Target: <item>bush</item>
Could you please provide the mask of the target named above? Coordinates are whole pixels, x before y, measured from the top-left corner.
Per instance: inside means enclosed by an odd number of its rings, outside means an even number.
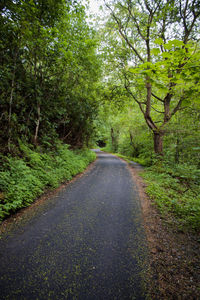
[[[11,157],[1,157],[2,165],[0,172],[0,218],[1,220],[11,213],[15,212],[17,209],[25,207],[31,203],[48,188],[56,188],[61,182],[69,180],[75,175],[83,171],[91,161],[92,162],[96,157],[95,153],[87,149],[76,151],[70,151],[68,145],[59,144],[54,152],[43,153],[42,149],[38,148],[37,151],[33,150],[28,146],[20,142],[20,149],[23,155],[23,158]]]

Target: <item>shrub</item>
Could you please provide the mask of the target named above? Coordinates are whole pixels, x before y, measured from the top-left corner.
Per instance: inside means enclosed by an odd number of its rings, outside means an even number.
[[[11,213],[15,212],[17,209],[25,207],[34,201],[37,197],[43,193],[46,188],[56,188],[61,182],[70,180],[75,175],[83,171],[91,161],[92,162],[96,157],[95,153],[87,149],[76,151],[70,151],[68,145],[59,144],[54,152],[43,153],[42,149],[32,150],[30,146],[24,145],[21,141],[19,143],[23,158],[11,157],[1,157],[2,165],[0,172],[0,218],[1,220]]]
[[[154,166],[146,170],[142,175],[145,179],[148,185],[146,190],[150,197],[156,204],[160,210],[163,214],[168,213],[175,217],[180,227],[185,227],[192,228],[196,230],[200,229],[200,200],[199,171],[194,166],[180,165],[176,165],[173,167],[163,165],[158,168]]]

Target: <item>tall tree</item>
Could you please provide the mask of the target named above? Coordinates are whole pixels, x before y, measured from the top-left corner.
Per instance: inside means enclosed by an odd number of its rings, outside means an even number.
[[[135,0],[111,1],[105,1],[106,5],[109,9],[111,13],[111,19],[108,23],[109,32],[114,29],[118,34],[115,38],[115,47],[114,52],[117,57],[113,59],[118,63],[118,68],[121,72],[121,79],[127,92],[139,106],[141,111],[148,126],[153,133],[154,139],[154,149],[157,154],[162,155],[163,151],[163,137],[166,131],[166,126],[174,115],[188,103],[194,97],[199,96],[200,91],[198,86],[199,80],[197,75],[200,70],[200,66],[199,61],[200,55],[198,39],[199,35],[198,27],[200,23],[200,4],[198,0],[173,0],[167,1],[155,0],[145,1]]]
[[[65,142],[80,146],[89,141],[90,133],[93,129],[92,123],[96,113],[98,104],[97,97],[98,80],[100,75],[100,62],[99,57],[96,53],[97,42],[95,30],[91,29],[86,21],[86,14],[83,6],[76,1],[52,0],[42,0],[10,1],[2,2],[0,8],[0,32],[1,36],[0,45],[0,125],[1,129],[0,144],[0,150],[6,152],[13,152],[17,145],[19,138],[35,145],[42,143],[51,144],[58,136]]]

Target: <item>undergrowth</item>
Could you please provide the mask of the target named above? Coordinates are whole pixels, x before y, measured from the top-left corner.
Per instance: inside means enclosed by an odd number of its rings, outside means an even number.
[[[137,158],[126,156],[123,155],[118,153],[115,153],[113,154],[119,157],[124,159],[129,162],[133,161],[143,166],[148,166],[150,165],[150,161],[143,158]]]
[[[198,230],[200,229],[200,171],[194,166],[190,166],[186,164],[170,166],[164,163],[162,166],[155,165],[147,169],[141,175],[146,181],[148,185],[146,191],[150,197],[155,202],[162,214],[170,214],[174,216],[180,228],[188,228]]]
[[[83,150],[71,151],[66,144],[58,144],[55,150],[51,152],[45,153],[39,148],[36,150],[31,149],[31,146],[25,145],[19,141],[21,157],[1,156],[0,158],[1,162],[0,175],[0,220],[3,220],[7,216],[19,209],[29,205],[47,189],[52,189],[58,187],[61,182],[71,180],[73,176],[83,171],[96,157],[95,153],[87,149]]]
[[[171,165],[167,162],[163,161],[161,162],[155,161],[153,166],[147,168],[142,172],[140,174],[145,180],[147,184],[146,192],[154,202],[159,209],[161,213],[167,216],[171,215],[176,222],[179,228],[184,229],[189,229],[200,230],[200,170],[195,166],[184,164],[179,164]],[[128,161],[134,161],[144,165],[148,163],[118,154],[116,155]]]

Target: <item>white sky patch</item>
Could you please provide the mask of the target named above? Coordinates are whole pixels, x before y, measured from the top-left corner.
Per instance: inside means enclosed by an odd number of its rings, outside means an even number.
[[[101,19],[101,20],[108,16],[108,11],[105,9],[104,0],[82,0],[82,2],[86,7],[86,12],[89,17],[90,21],[96,23],[98,20],[98,23],[102,23],[103,22],[99,20]],[[101,5],[103,8],[103,10],[100,9]],[[87,5],[88,3],[89,5],[89,6]],[[88,10],[87,8],[88,6]]]
[[[100,10],[99,10],[101,5],[103,4],[103,1],[97,0],[89,0],[89,11],[93,14],[98,15],[100,14]]]

